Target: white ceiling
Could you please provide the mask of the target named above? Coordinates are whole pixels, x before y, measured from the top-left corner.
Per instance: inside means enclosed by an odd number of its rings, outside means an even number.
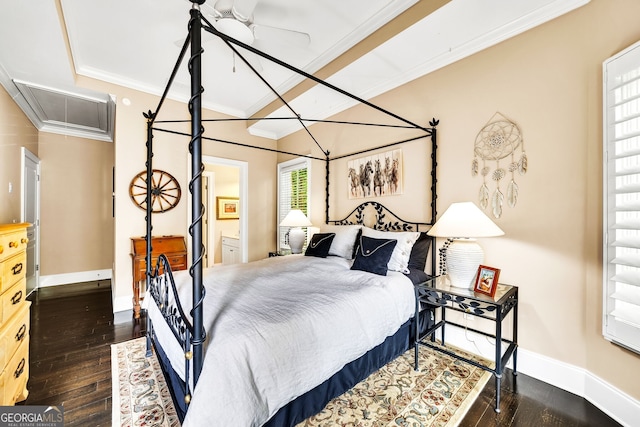
[[[186,36],[191,2],[186,0],[57,0],[41,2],[19,1],[3,2],[0,15],[0,81],[23,109],[27,109],[12,81],[16,80],[68,93],[92,97],[104,96],[74,86],[74,73],[159,95],[163,92]],[[452,0],[439,9],[328,77],[329,82],[362,98],[368,99],[584,5],[588,0]],[[253,13],[253,22],[257,25],[279,27],[310,34],[309,45],[295,44],[298,37],[255,40],[254,47],[312,74],[415,4],[418,0],[258,0]],[[234,58],[228,47],[216,36],[203,32],[203,107],[244,119],[255,114],[275,99],[269,88],[258,79],[240,59]],[[303,117],[324,118],[353,104],[345,98],[336,96],[326,89],[314,87],[290,102]],[[300,82],[300,78],[290,71],[252,54],[248,58],[261,69],[261,75],[282,94]],[[249,129],[254,134],[278,139],[298,129],[292,121],[259,121]],[[187,101],[189,93],[189,77],[184,60],[169,94],[170,98]],[[217,2],[209,0],[201,8],[205,17],[215,25],[212,8]],[[272,117],[291,116],[281,109],[270,113]],[[231,6],[233,0],[217,0]],[[243,3],[252,0],[234,0]]]

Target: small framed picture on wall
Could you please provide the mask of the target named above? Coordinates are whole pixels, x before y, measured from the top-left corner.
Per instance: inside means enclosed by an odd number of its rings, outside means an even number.
[[[239,199],[236,197],[216,197],[217,203],[216,215],[216,219],[220,220],[233,219],[239,219]]]
[[[498,285],[498,281],[500,272],[500,269],[482,265],[480,265],[477,272],[476,279],[474,287],[474,292],[476,292],[488,295],[492,297],[494,296]]]

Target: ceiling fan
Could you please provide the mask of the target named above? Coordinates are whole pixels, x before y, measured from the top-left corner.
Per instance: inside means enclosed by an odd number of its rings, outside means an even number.
[[[217,30],[248,45],[254,45],[255,41],[264,45],[274,43],[286,46],[305,47],[310,43],[310,36],[306,33],[289,29],[264,25],[254,21],[254,11],[259,0],[216,0],[212,6],[206,3],[201,6],[201,10],[205,18],[209,19]]]

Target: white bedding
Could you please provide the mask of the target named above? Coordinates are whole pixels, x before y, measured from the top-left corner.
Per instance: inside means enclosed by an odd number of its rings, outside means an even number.
[[[339,257],[320,258],[292,255],[284,257],[276,257],[250,263],[216,267],[205,271],[203,280],[206,291],[203,320],[208,336],[202,372],[185,419],[182,426],[260,426],[288,402],[326,380],[349,362],[381,343],[411,317],[414,311],[414,291],[410,280],[402,274],[390,271],[386,277],[349,269],[351,262]],[[162,328],[157,309],[152,302],[148,312],[162,346],[168,354],[174,369],[184,378],[184,357],[179,347],[170,347],[173,336]],[[191,278],[185,270],[174,274],[186,312],[191,306]]]

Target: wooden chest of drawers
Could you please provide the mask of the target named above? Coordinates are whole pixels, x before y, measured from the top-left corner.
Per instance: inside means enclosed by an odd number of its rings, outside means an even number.
[[[152,268],[155,268],[158,256],[163,253],[169,261],[172,271],[183,270],[187,268],[187,251],[184,236],[162,236],[160,237],[152,237]],[[132,244],[132,250],[131,254],[132,260],[134,317],[139,319],[140,311],[140,281],[146,280],[146,242],[143,236],[139,238],[131,238]]]
[[[26,300],[26,250],[28,241],[26,231],[28,224],[0,224],[0,376],[0,405],[12,405],[27,398],[27,384],[29,372],[29,335],[30,319],[29,308],[31,303]]]

